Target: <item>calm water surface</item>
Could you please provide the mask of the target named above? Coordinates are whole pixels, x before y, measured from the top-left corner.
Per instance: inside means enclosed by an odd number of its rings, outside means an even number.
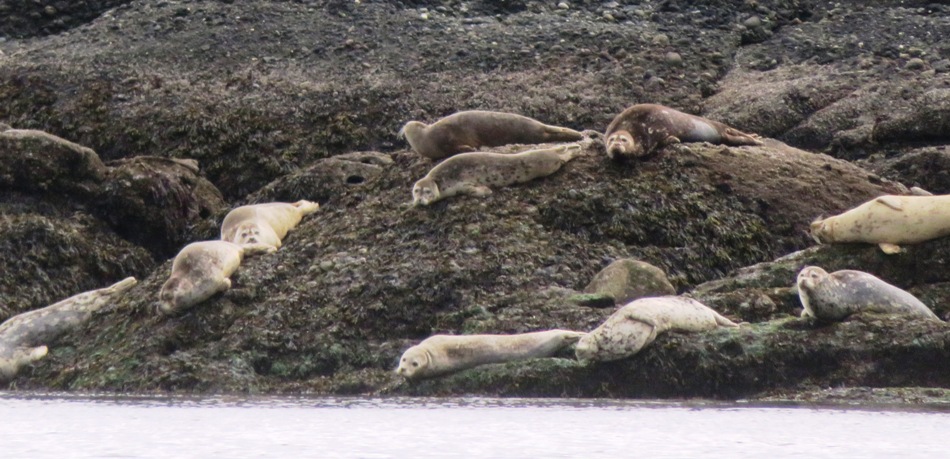
[[[252,398],[213,398],[209,399],[43,396],[0,392],[0,458],[17,458],[476,458],[737,458],[928,458],[947,457],[950,411],[928,411],[748,406],[711,403],[662,403],[591,400],[486,399]]]

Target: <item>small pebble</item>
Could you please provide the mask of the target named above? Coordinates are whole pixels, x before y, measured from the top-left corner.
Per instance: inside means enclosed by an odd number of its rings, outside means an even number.
[[[667,65],[674,66],[679,66],[683,64],[683,60],[682,56],[678,53],[674,52],[667,52],[664,58]]]
[[[905,68],[909,70],[919,70],[925,68],[925,63],[922,59],[918,58],[913,58],[906,63]]]

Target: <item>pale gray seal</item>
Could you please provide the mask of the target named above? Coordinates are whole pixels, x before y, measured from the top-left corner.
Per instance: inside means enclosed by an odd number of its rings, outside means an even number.
[[[458,112],[429,125],[416,121],[408,121],[399,132],[400,136],[404,136],[414,151],[423,156],[436,160],[448,157],[456,154],[475,151],[482,147],[492,147],[513,144],[531,144],[557,142],[568,142],[580,140],[584,137],[582,133],[568,128],[547,125],[528,117],[511,113],[475,110]]]
[[[575,350],[576,357],[582,361],[605,361],[621,359],[635,355],[644,347],[653,342],[659,334],[669,330],[684,331],[702,331],[714,329],[718,327],[738,327],[738,325],[693,298],[678,296],[663,296],[638,299],[620,308],[601,325],[582,338],[577,344]]]
[[[607,128],[604,135],[608,157],[612,159],[622,159],[645,156],[660,148],[680,142],[706,142],[736,146],[745,145],[761,145],[762,143],[755,135],[745,133],[719,122],[682,112],[665,106],[654,104],[637,104],[628,108],[614,118]]]
[[[935,320],[940,320],[929,308],[913,295],[868,273],[854,270],[840,270],[830,274],[820,267],[814,266],[807,266],[800,271],[797,277],[797,284],[800,300],[803,306],[802,317],[812,317],[825,321],[840,321],[855,313],[862,312],[897,314]]]
[[[950,235],[950,195],[915,196],[885,195],[873,199],[836,216],[817,219],[810,224],[811,235],[818,243],[863,242],[877,244],[885,254],[900,253],[902,244],[914,244],[945,236]]]
[[[159,293],[158,312],[169,316],[179,314],[220,292],[227,291],[231,286],[230,277],[240,265],[245,254],[276,251],[275,247],[265,244],[247,244],[241,245],[226,241],[202,241],[189,244],[182,249],[174,259],[170,277],[163,285]]]
[[[95,312],[108,305],[120,294],[128,290],[138,283],[134,277],[129,277],[108,287],[78,294],[41,309],[29,311],[15,316],[0,324],[0,381],[12,379],[23,366],[46,356],[48,351],[47,345],[54,339],[65,332],[75,328],[88,321]]]
[[[426,176],[415,183],[412,190],[414,205],[426,205],[451,196],[462,194],[477,196],[486,196],[492,193],[490,186],[504,186],[525,182],[552,174],[583,151],[580,144],[568,144],[544,149],[532,150],[514,154],[504,154],[485,152],[463,153],[447,159],[434,167]]]
[[[403,353],[396,372],[408,379],[426,378],[443,375],[486,364],[501,363],[534,358],[549,357],[561,349],[578,341],[585,333],[563,330],[544,331],[510,335],[434,335],[411,347]]]
[[[272,246],[275,250],[281,247],[282,240],[290,230],[297,226],[303,217],[312,213],[319,209],[319,204],[304,199],[291,204],[279,202],[248,205],[236,208],[229,212],[222,223],[220,239],[242,245],[248,244],[252,245],[261,244]]]

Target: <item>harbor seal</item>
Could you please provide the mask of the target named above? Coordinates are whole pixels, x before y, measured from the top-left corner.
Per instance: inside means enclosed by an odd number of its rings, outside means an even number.
[[[96,311],[110,304],[117,295],[128,290],[138,283],[134,277],[128,277],[108,287],[78,294],[43,308],[19,314],[0,324],[0,381],[6,381],[13,378],[23,366],[47,356],[49,343],[58,336],[88,321]]]
[[[532,150],[514,154],[505,154],[485,152],[464,153],[449,158],[435,166],[426,176],[415,183],[412,190],[414,205],[428,205],[445,198],[456,195],[465,194],[482,197],[492,193],[490,186],[504,186],[525,182],[552,174],[581,153],[582,147],[578,144],[568,144],[545,149]]]
[[[608,127],[604,135],[608,157],[612,159],[622,159],[646,156],[656,150],[672,144],[683,142],[706,142],[736,146],[743,145],[761,145],[762,143],[755,135],[745,133],[719,122],[681,112],[665,106],[654,104],[638,104],[630,107],[614,118]]]
[[[301,200],[294,203],[283,203],[279,202],[249,205],[237,207],[228,213],[222,223],[220,239],[242,245],[266,244],[276,250],[281,247],[283,239],[291,229],[297,226],[303,217],[312,213],[319,209],[319,204],[305,200]]]
[[[812,317],[824,321],[841,321],[853,314],[860,312],[899,314],[934,320],[940,320],[929,308],[913,295],[868,273],[854,270],[840,270],[830,274],[820,267],[814,266],[807,266],[800,271],[797,277],[797,284],[800,300],[803,306],[802,317]]]
[[[714,329],[718,327],[739,327],[735,323],[694,299],[680,296],[664,296],[658,297],[642,298],[629,303],[619,309],[602,324],[582,338],[576,345],[575,352],[577,359],[583,361],[607,361],[620,359],[632,356],[654,341],[659,334],[669,330],[686,331],[702,331]]]
[[[532,144],[554,142],[570,142],[580,140],[584,137],[583,133],[567,128],[547,125],[528,117],[511,113],[474,110],[458,112],[443,118],[430,125],[417,121],[408,121],[399,132],[400,136],[405,137],[412,149],[422,156],[435,160],[446,158],[459,153],[472,152],[482,147],[492,147],[513,144]]]
[[[550,357],[563,348],[578,341],[585,333],[563,330],[544,331],[510,335],[434,335],[411,347],[403,353],[396,372],[408,379],[418,379],[439,376],[486,364],[500,363],[535,358]]]
[[[810,234],[817,243],[861,242],[877,244],[885,254],[900,253],[902,244],[914,244],[945,236],[950,234],[950,195],[919,196],[885,195],[873,199],[838,215],[826,218],[820,217],[810,224]]]
[[[202,241],[189,244],[182,249],[173,261],[171,276],[163,285],[159,293],[158,312],[168,316],[176,315],[208,299],[217,293],[227,291],[231,286],[230,277],[240,265],[244,255],[252,253],[272,252],[276,249],[266,244],[245,244],[241,245],[226,241]]]

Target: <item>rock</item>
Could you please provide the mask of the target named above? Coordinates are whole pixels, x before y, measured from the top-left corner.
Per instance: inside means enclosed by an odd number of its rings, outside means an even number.
[[[368,185],[394,163],[389,155],[376,152],[358,152],[335,156],[321,161],[305,169],[277,179],[249,197],[250,202],[265,202],[272,201],[293,202],[303,198],[324,204],[336,202],[350,195],[359,195],[366,191]],[[406,190],[407,201],[411,201],[411,184]]]
[[[648,263],[633,259],[620,259],[613,262],[594,276],[590,283],[583,289],[584,293],[595,294],[611,297],[618,306],[640,298],[655,296],[675,295],[676,291],[667,278],[666,273],[662,270]]]
[[[926,67],[926,63],[922,59],[918,58],[914,58],[909,60],[905,65],[905,68],[909,70],[921,70]]]
[[[9,188],[35,192],[57,194],[75,194],[88,198],[96,193],[106,174],[106,168],[94,150],[42,131],[23,129],[13,129],[6,125],[6,129],[0,130],[0,186]]]
[[[681,55],[675,52],[669,52],[665,54],[664,59],[667,65],[674,66],[679,66],[683,64],[683,59]]]

